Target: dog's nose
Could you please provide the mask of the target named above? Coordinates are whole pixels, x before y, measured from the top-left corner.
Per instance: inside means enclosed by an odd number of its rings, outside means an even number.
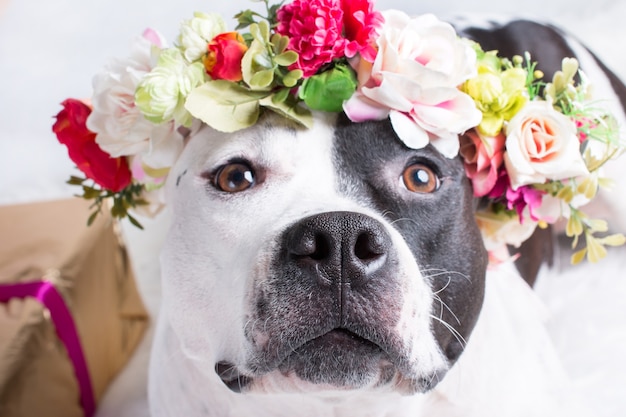
[[[356,288],[368,281],[383,269],[387,262],[387,256],[391,243],[391,238],[381,223],[374,219],[363,214],[351,212],[327,212],[303,219],[291,227],[286,234],[286,243],[290,258],[302,269],[310,270],[306,275],[314,277],[320,285],[324,286],[338,283]]]

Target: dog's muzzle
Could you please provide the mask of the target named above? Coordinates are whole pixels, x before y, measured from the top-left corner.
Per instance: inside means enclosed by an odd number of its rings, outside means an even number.
[[[245,333],[253,349],[249,359],[244,366],[220,363],[216,369],[232,390],[243,390],[269,375],[278,375],[312,384],[351,389],[367,386],[379,386],[392,383],[412,392],[427,389],[432,376],[424,377],[415,374],[415,365],[409,357],[397,326],[403,305],[403,283],[399,277],[399,262],[389,234],[380,222],[364,214],[349,212],[328,212],[306,218],[290,226],[279,238],[278,248],[267,276],[256,279],[251,302],[252,307]]]

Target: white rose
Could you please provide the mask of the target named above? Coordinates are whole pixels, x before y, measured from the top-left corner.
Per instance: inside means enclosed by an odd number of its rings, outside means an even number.
[[[103,71],[95,76],[93,80],[92,112],[87,121],[87,127],[96,134],[96,141],[101,148],[113,157],[143,154],[143,162],[154,168],[160,168],[171,166],[182,149],[182,139],[175,129],[173,122],[156,125],[145,119],[135,104],[135,90],[141,79],[152,69],[155,60],[153,55],[163,46],[162,38],[156,31],[148,30],[141,36],[136,39],[129,57],[112,61]]]
[[[477,125],[482,117],[471,97],[459,90],[458,86],[476,74],[476,56],[474,50],[465,42],[458,37],[452,26],[431,15],[424,15],[412,19],[403,12],[392,10],[383,13],[385,22],[377,42],[378,52],[373,65],[361,60],[356,66],[359,82],[359,90],[344,106],[347,115],[354,121],[360,121],[390,117],[395,131],[408,147],[419,148],[431,143],[447,157],[455,157],[459,148],[457,135]]]
[[[185,58],[188,62],[193,62],[199,59],[207,53],[207,44],[217,35],[226,31],[226,27],[225,23],[220,15],[215,13],[207,13],[195,12],[193,18],[185,21],[181,24],[178,42],[179,47]]]
[[[543,101],[534,101],[526,104],[510,121],[506,129],[507,138],[506,142],[505,165],[513,189],[529,184],[538,183],[543,183],[548,180],[559,180],[584,175],[589,173],[580,152],[580,144],[575,125],[568,117],[555,110],[550,103]]]

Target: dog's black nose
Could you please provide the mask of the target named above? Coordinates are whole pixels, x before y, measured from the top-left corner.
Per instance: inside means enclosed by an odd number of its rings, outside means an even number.
[[[391,245],[391,238],[380,222],[363,214],[352,212],[328,212],[306,218],[293,225],[286,233],[286,244],[290,259],[302,269],[308,270],[307,276],[316,279],[319,285],[326,286],[340,284],[356,288],[362,285],[380,272],[387,263],[388,251]]]

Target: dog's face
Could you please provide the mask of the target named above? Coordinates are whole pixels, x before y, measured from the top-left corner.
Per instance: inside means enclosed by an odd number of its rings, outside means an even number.
[[[353,124],[340,115],[316,115],[314,129],[302,129],[271,115],[248,130],[227,135],[205,127],[192,137],[170,176],[169,192],[173,207],[173,224],[163,252],[164,293],[163,310],[185,354],[207,378],[242,393],[315,392],[363,390],[382,390],[406,393],[423,392],[433,387],[460,355],[476,321],[482,303],[487,257],[474,219],[472,193],[460,159],[447,159],[430,146],[419,150],[406,148],[397,138],[388,121]]]

